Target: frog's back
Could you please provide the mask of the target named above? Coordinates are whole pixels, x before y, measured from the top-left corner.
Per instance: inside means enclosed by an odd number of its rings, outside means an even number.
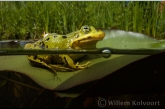
[[[46,48],[52,49],[50,48],[57,49],[68,49],[71,41],[72,41],[72,39],[66,35],[49,35],[45,37],[44,37],[42,41],[43,41],[43,44],[45,47]]]

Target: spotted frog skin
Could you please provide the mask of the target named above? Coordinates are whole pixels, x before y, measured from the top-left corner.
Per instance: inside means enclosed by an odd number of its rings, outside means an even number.
[[[37,41],[33,43],[27,43],[24,48],[27,49],[68,49],[87,49],[96,48],[96,43],[101,40],[105,37],[105,33],[103,31],[99,30],[97,30],[92,26],[84,25],[86,26],[82,26],[80,30],[73,32],[69,34],[64,35],[60,35],[55,33],[49,33],[44,36],[43,39]],[[87,68],[90,63],[91,62],[88,62],[84,64],[75,63],[75,59],[76,60],[84,56],[85,55],[75,54],[56,54],[54,55],[29,55],[27,56],[28,60],[34,64],[41,65],[46,67],[52,70],[56,75],[56,71],[72,71],[79,70]]]

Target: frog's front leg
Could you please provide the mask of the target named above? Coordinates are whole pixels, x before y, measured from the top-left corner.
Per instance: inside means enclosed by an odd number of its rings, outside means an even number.
[[[61,58],[64,63],[70,67],[74,69],[78,69],[76,70],[80,69],[84,69],[89,67],[87,66],[91,63],[90,62],[84,63],[86,64],[79,65],[79,63],[77,63],[75,64],[73,60],[67,55],[60,55]]]

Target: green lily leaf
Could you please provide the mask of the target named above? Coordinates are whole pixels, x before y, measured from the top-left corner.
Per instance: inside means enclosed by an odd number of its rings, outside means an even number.
[[[143,34],[132,32],[128,32],[121,30],[110,30],[106,29],[108,30],[102,30],[105,32],[106,36],[103,41],[101,41],[97,43],[97,47],[106,47],[104,46],[118,49],[143,49],[156,48],[160,48],[165,47],[165,43],[163,47],[163,41],[160,41],[147,36]]]
[[[92,55],[86,59],[84,59],[83,63],[85,63],[90,60],[92,64],[90,65],[88,69],[80,70],[72,72],[57,72],[57,73],[56,77],[53,73],[46,69],[37,67],[34,67],[30,65],[28,60],[25,55],[13,56],[0,56],[0,71],[4,71],[8,70],[12,71],[19,72],[28,76],[38,84],[44,88],[57,91],[57,94],[62,97],[76,97],[82,93],[92,84],[91,82],[102,78],[127,65],[135,61],[150,56],[148,55],[123,55],[111,54],[113,55],[109,58],[104,58],[97,55]],[[101,41],[97,43],[97,48],[106,47],[125,49],[156,48],[160,48],[164,47],[162,42],[139,33],[128,32],[119,30],[104,30],[106,35],[106,37]],[[64,91],[70,89],[73,89],[71,92]],[[80,90],[75,89],[73,88],[78,86]],[[84,86],[85,83],[88,83],[88,85]],[[74,90],[78,90],[76,91],[72,91]],[[55,78],[58,77],[59,79]]]

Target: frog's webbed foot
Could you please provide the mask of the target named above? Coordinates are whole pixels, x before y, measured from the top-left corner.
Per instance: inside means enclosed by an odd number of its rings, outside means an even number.
[[[60,55],[60,56],[62,60],[65,64],[66,65],[73,69],[77,70],[81,69],[79,70],[83,69],[88,68],[88,65],[92,63],[88,62],[84,64],[80,65],[79,63],[74,64],[74,61],[67,55]]]
[[[34,62],[40,65],[42,65],[50,69],[51,71],[52,69],[53,75],[53,79],[52,77],[53,80],[57,79],[57,81],[60,80],[61,82],[60,78],[57,77],[59,76],[57,76],[55,68],[52,68],[54,67],[50,65],[39,59],[35,59],[34,61],[33,59],[33,64]],[[31,58],[33,57],[28,57],[28,59]]]
[[[79,65],[79,62],[77,62],[75,66],[77,70],[78,69],[84,69],[89,67],[87,66],[91,64],[91,62],[88,62],[84,64]]]
[[[56,78],[58,82],[58,80],[61,81],[61,79],[55,74],[54,73],[52,79],[50,79],[50,80],[54,79],[52,80],[56,80]]]

